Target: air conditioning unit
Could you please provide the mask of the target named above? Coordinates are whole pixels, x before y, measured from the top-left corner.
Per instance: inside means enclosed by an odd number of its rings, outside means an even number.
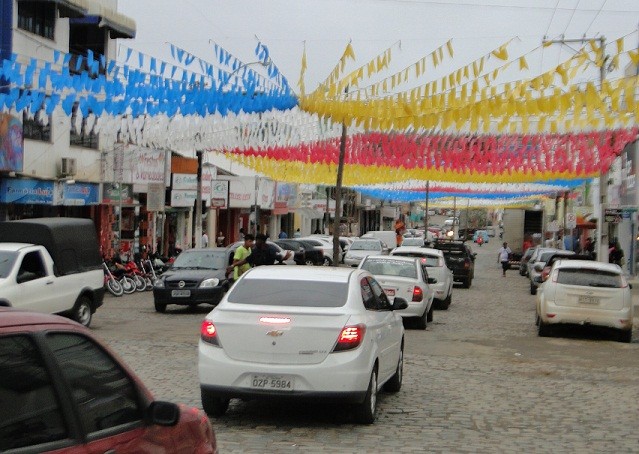
[[[61,163],[60,174],[63,176],[72,176],[76,174],[76,159],[74,158],[63,158],[65,157],[61,158]]]

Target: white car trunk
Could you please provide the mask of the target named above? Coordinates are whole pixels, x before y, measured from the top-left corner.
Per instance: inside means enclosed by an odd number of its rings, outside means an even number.
[[[213,320],[217,330],[220,343],[226,354],[234,360],[262,363],[299,365],[304,364],[317,364],[323,362],[334,347],[341,331],[351,316],[340,311],[341,307],[332,314],[323,308],[321,313],[311,308],[276,307],[269,311],[263,306],[252,308],[242,307],[237,310],[218,309]]]
[[[407,302],[412,302],[414,288],[416,283],[415,279],[405,278],[393,276],[377,275],[374,277],[383,288],[391,303],[395,297],[405,298]],[[424,298],[426,298],[426,289],[422,287],[424,291]]]
[[[563,307],[575,307],[605,310],[621,310],[624,306],[624,294],[622,290],[618,288],[611,288],[593,287],[563,284],[556,286],[554,298],[554,304]]]

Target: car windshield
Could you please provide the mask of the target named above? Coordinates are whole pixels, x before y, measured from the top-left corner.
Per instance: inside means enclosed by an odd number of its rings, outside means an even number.
[[[355,241],[350,248],[351,251],[357,250],[376,251],[381,251],[381,243],[374,241]]]
[[[557,278],[557,283],[562,284],[566,284],[579,286],[596,287],[619,288],[623,287],[623,281],[620,274],[601,270],[578,268],[580,269],[568,268],[559,268]]]
[[[280,279],[256,279],[246,278],[236,283],[231,289],[227,298],[229,303],[258,305],[304,307],[342,307],[346,302],[348,291],[348,282],[312,281]]]
[[[196,251],[185,251],[180,253],[173,264],[172,269],[210,269],[219,270],[226,267],[226,253],[222,251],[216,252],[209,250],[200,250]]]
[[[362,265],[362,269],[369,271],[372,275],[377,275],[394,276],[415,279],[417,278],[417,271],[414,262],[409,262],[401,260],[387,260],[367,259]]]
[[[12,269],[15,261],[18,254],[16,252],[8,251],[0,251],[0,278],[7,278]]]

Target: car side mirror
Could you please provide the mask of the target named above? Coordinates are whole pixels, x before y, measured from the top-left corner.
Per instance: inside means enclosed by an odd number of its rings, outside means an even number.
[[[408,302],[403,298],[399,297],[395,297],[392,304],[391,308],[393,311],[402,310],[408,308]]]
[[[432,278],[430,277],[427,279],[427,283],[430,284],[436,284],[438,282],[436,278]]]
[[[174,426],[178,423],[180,416],[180,411],[178,405],[172,402],[160,401],[153,401],[147,409],[147,415],[150,422],[157,425],[164,426]]]

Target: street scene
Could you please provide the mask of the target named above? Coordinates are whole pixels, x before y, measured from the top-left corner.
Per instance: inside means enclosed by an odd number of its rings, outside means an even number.
[[[635,0],[490,0],[278,0],[0,0],[0,453],[256,453],[260,452],[639,453],[639,72],[639,3]]]
[[[509,452],[520,450],[531,452],[635,452],[638,444],[636,402],[639,398],[639,344],[618,343],[613,333],[571,326],[548,338],[538,337],[535,322],[535,298],[529,294],[527,279],[510,269],[504,279],[496,260],[500,238],[490,238],[490,243],[472,248],[477,253],[475,278],[469,290],[456,283],[449,310],[437,310],[426,330],[406,329],[405,381],[399,394],[380,393],[378,418],[374,426],[354,425],[347,411],[338,406],[234,400],[225,416],[212,419],[221,452]],[[150,292],[142,292],[120,298],[107,297],[92,329],[136,370],[158,398],[201,406],[197,372],[197,346],[200,324],[210,309],[204,305],[193,309],[175,307],[164,314],[155,313]]]

